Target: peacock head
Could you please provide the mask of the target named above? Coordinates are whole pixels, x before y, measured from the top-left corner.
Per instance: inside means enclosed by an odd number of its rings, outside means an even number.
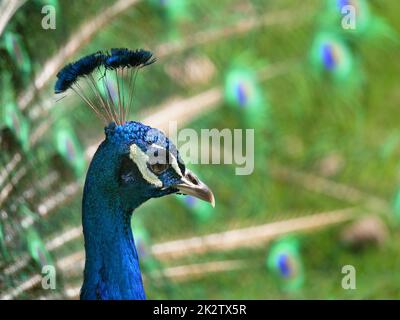
[[[120,125],[111,122],[105,129],[106,138],[96,153],[93,160],[93,174],[96,178],[96,186],[103,195],[110,194],[113,200],[124,204],[128,210],[132,210],[139,204],[151,199],[175,193],[179,193],[193,196],[208,202],[214,207],[215,202],[213,194],[209,188],[197,178],[195,174],[187,169],[174,144],[160,131],[138,122],[131,121]]]
[[[99,51],[67,65],[57,74],[57,81],[55,85],[55,93],[60,94],[71,88],[101,119],[110,124],[105,128],[106,138],[95,154],[88,173],[88,188],[100,193],[102,197],[122,204],[130,210],[151,198],[159,197],[173,193],[181,193],[193,196],[209,202],[214,206],[214,196],[208,187],[186,168],[176,148],[162,132],[138,122],[125,121],[133,101],[134,84],[138,70],[155,62],[151,52],[142,49],[132,50],[125,48],[114,48],[109,51]],[[116,84],[116,93],[108,87],[110,82]],[[96,93],[94,98],[87,95],[91,92]],[[83,85],[77,84],[80,80],[84,81]]]

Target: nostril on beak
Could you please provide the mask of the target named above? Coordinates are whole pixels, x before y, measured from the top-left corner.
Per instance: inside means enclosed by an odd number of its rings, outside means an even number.
[[[196,184],[194,185],[199,185],[199,181],[197,177],[195,176],[190,172],[187,175],[187,177],[191,183]]]

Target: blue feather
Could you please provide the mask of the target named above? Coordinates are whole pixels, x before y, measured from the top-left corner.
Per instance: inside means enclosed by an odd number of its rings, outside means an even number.
[[[151,52],[142,49],[132,50],[125,48],[114,48],[109,52],[103,53],[105,52],[100,51],[82,58],[65,66],[57,75],[58,80],[55,85],[55,92],[56,94],[64,92],[72,86],[80,77],[88,75],[103,66],[107,69],[112,70],[120,68],[130,68],[148,66],[156,61]]]
[[[149,65],[155,62],[157,60],[153,56],[151,52],[142,49],[134,50],[130,50],[126,48],[113,48],[106,58],[104,62],[104,66],[108,69],[112,69],[113,70],[119,68],[125,68],[140,67]]]
[[[80,59],[75,62],[69,64],[62,69],[57,75],[58,80],[55,85],[55,93],[61,93],[65,91],[71,87],[80,77],[89,75],[96,69],[98,69],[103,63],[105,56],[100,50],[98,52],[84,57]]]

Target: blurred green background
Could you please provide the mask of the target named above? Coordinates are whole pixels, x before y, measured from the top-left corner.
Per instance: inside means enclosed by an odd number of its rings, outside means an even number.
[[[82,185],[92,149],[102,137],[103,125],[70,91],[61,101],[52,94],[56,74],[63,65],[86,54],[113,47],[144,48],[155,52],[157,63],[141,71],[137,80],[131,120],[140,120],[182,102],[182,108],[199,108],[177,124],[199,131],[204,128],[251,128],[255,130],[255,170],[250,176],[235,175],[235,165],[192,165],[193,170],[212,188],[216,199],[215,209],[174,196],[152,200],[135,212],[132,223],[140,255],[147,296],[152,299],[396,299],[400,297],[399,221],[400,217],[399,169],[400,139],[398,104],[400,97],[398,86],[400,67],[399,20],[400,4],[395,1],[246,0],[196,1],[191,0],[93,1],[42,0],[12,1],[0,0],[0,85],[1,136],[0,169],[0,297],[16,299],[77,299],[82,280],[83,260],[83,240],[80,234]],[[171,255],[162,252],[164,242],[222,233],[230,230],[243,230],[230,238],[222,238],[198,252],[188,249]],[[42,265],[55,265],[57,272],[56,290],[44,290],[41,285]],[[356,269],[356,289],[344,290],[342,267],[350,264]],[[345,4],[355,7],[355,29],[343,29],[341,9]],[[46,4],[56,11],[56,29],[43,29],[42,20],[49,11],[41,11]],[[239,240],[244,228],[265,226],[246,233],[245,241]],[[218,97],[207,107],[206,95],[210,92]]]

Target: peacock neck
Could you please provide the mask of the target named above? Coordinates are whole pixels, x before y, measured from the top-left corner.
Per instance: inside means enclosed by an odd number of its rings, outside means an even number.
[[[95,182],[88,176],[85,186],[83,201],[83,228],[85,243],[86,259],[85,263],[84,280],[81,292],[81,299],[145,299],[145,295],[142,280],[137,252],[135,246],[130,224],[132,210],[125,209],[118,201],[118,197],[114,197],[106,192],[101,193],[95,187]]]

